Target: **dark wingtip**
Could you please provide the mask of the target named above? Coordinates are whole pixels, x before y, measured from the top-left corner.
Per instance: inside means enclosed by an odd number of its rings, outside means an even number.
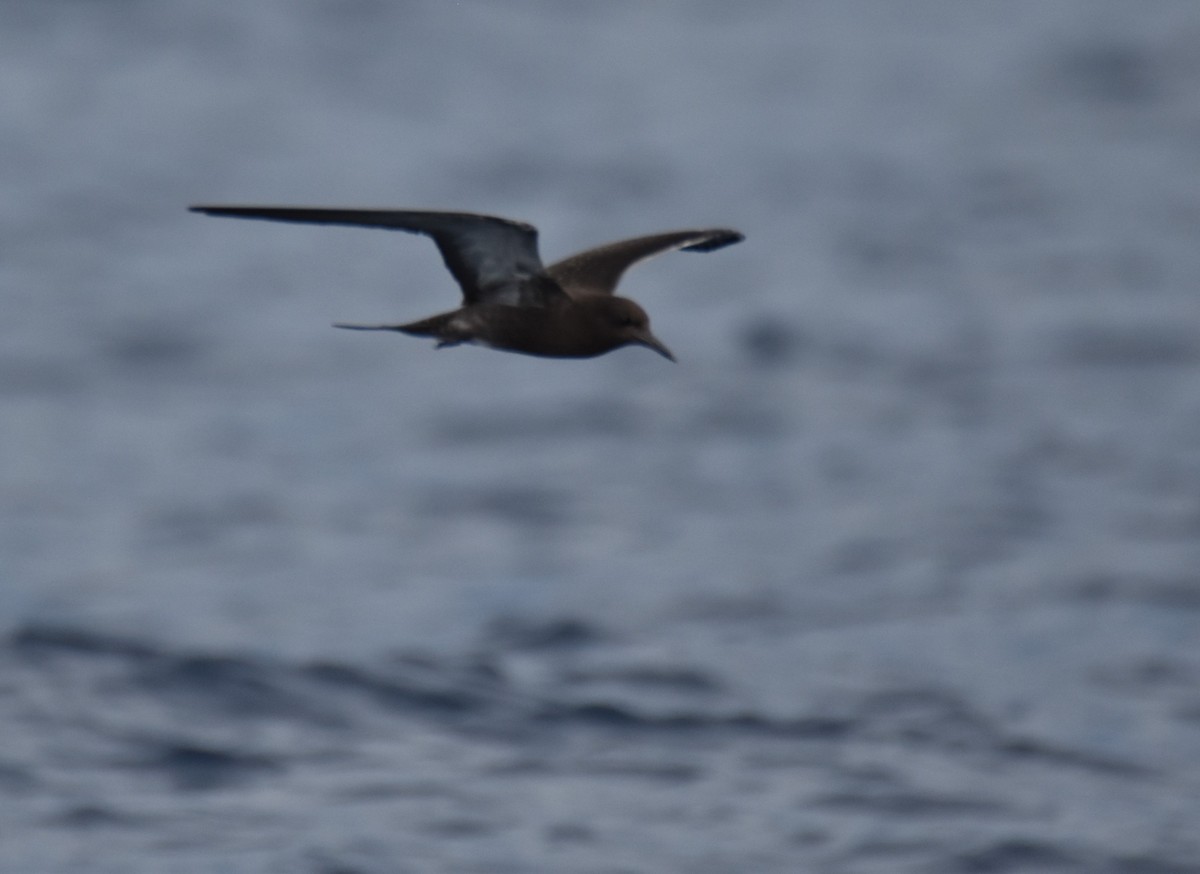
[[[212,205],[189,205],[187,209],[190,212],[207,215],[218,216],[238,215],[240,211],[238,207],[231,207]]]
[[[708,252],[740,242],[745,239],[744,235],[736,230],[728,229],[721,229],[709,232],[709,236],[698,242],[684,247],[684,251]]]

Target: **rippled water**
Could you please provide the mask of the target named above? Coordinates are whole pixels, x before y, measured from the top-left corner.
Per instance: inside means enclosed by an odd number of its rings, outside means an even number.
[[[0,727],[0,870],[15,871],[1161,872],[1200,871],[1200,431],[1199,246],[1200,13],[1192,2],[1053,2],[982,5],[926,0],[908,3],[417,4],[6,3],[0,10],[0,291]],[[686,226],[736,226],[748,235],[740,247],[642,264],[625,281],[681,364],[632,348],[589,362],[552,362],[330,330],[330,322],[413,319],[449,307],[457,293],[428,240],[378,232],[214,220],[184,212],[193,201],[440,207],[494,212],[538,223],[547,259],[625,235]]]

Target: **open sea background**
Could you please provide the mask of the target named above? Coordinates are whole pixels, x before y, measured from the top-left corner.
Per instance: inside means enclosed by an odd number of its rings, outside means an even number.
[[[1200,871],[1200,12],[1195,0],[660,2],[7,1],[0,8],[0,864],[4,872],[514,872],[834,872],[1180,874]],[[451,307],[458,293],[430,241],[405,234],[213,219],[184,212],[191,202],[429,207],[493,212],[537,223],[546,260],[619,237],[680,227],[736,226],[747,242],[709,255],[673,254],[634,269],[621,289],[644,304],[680,365],[634,348],[591,361],[550,361],[330,329],[331,321],[404,321]]]

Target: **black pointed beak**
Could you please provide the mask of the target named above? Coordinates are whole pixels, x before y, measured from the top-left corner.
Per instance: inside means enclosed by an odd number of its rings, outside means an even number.
[[[676,362],[676,358],[668,348],[647,329],[645,332],[639,335],[635,342],[648,348],[651,349],[672,362]]]

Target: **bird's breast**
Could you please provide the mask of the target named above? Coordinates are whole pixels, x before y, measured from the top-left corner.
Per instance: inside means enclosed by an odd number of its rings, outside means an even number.
[[[531,307],[488,304],[466,308],[462,315],[469,321],[465,332],[478,342],[501,349],[544,357],[591,357],[602,354],[621,344],[600,324],[588,318],[589,313],[576,306],[568,304],[545,307]]]

